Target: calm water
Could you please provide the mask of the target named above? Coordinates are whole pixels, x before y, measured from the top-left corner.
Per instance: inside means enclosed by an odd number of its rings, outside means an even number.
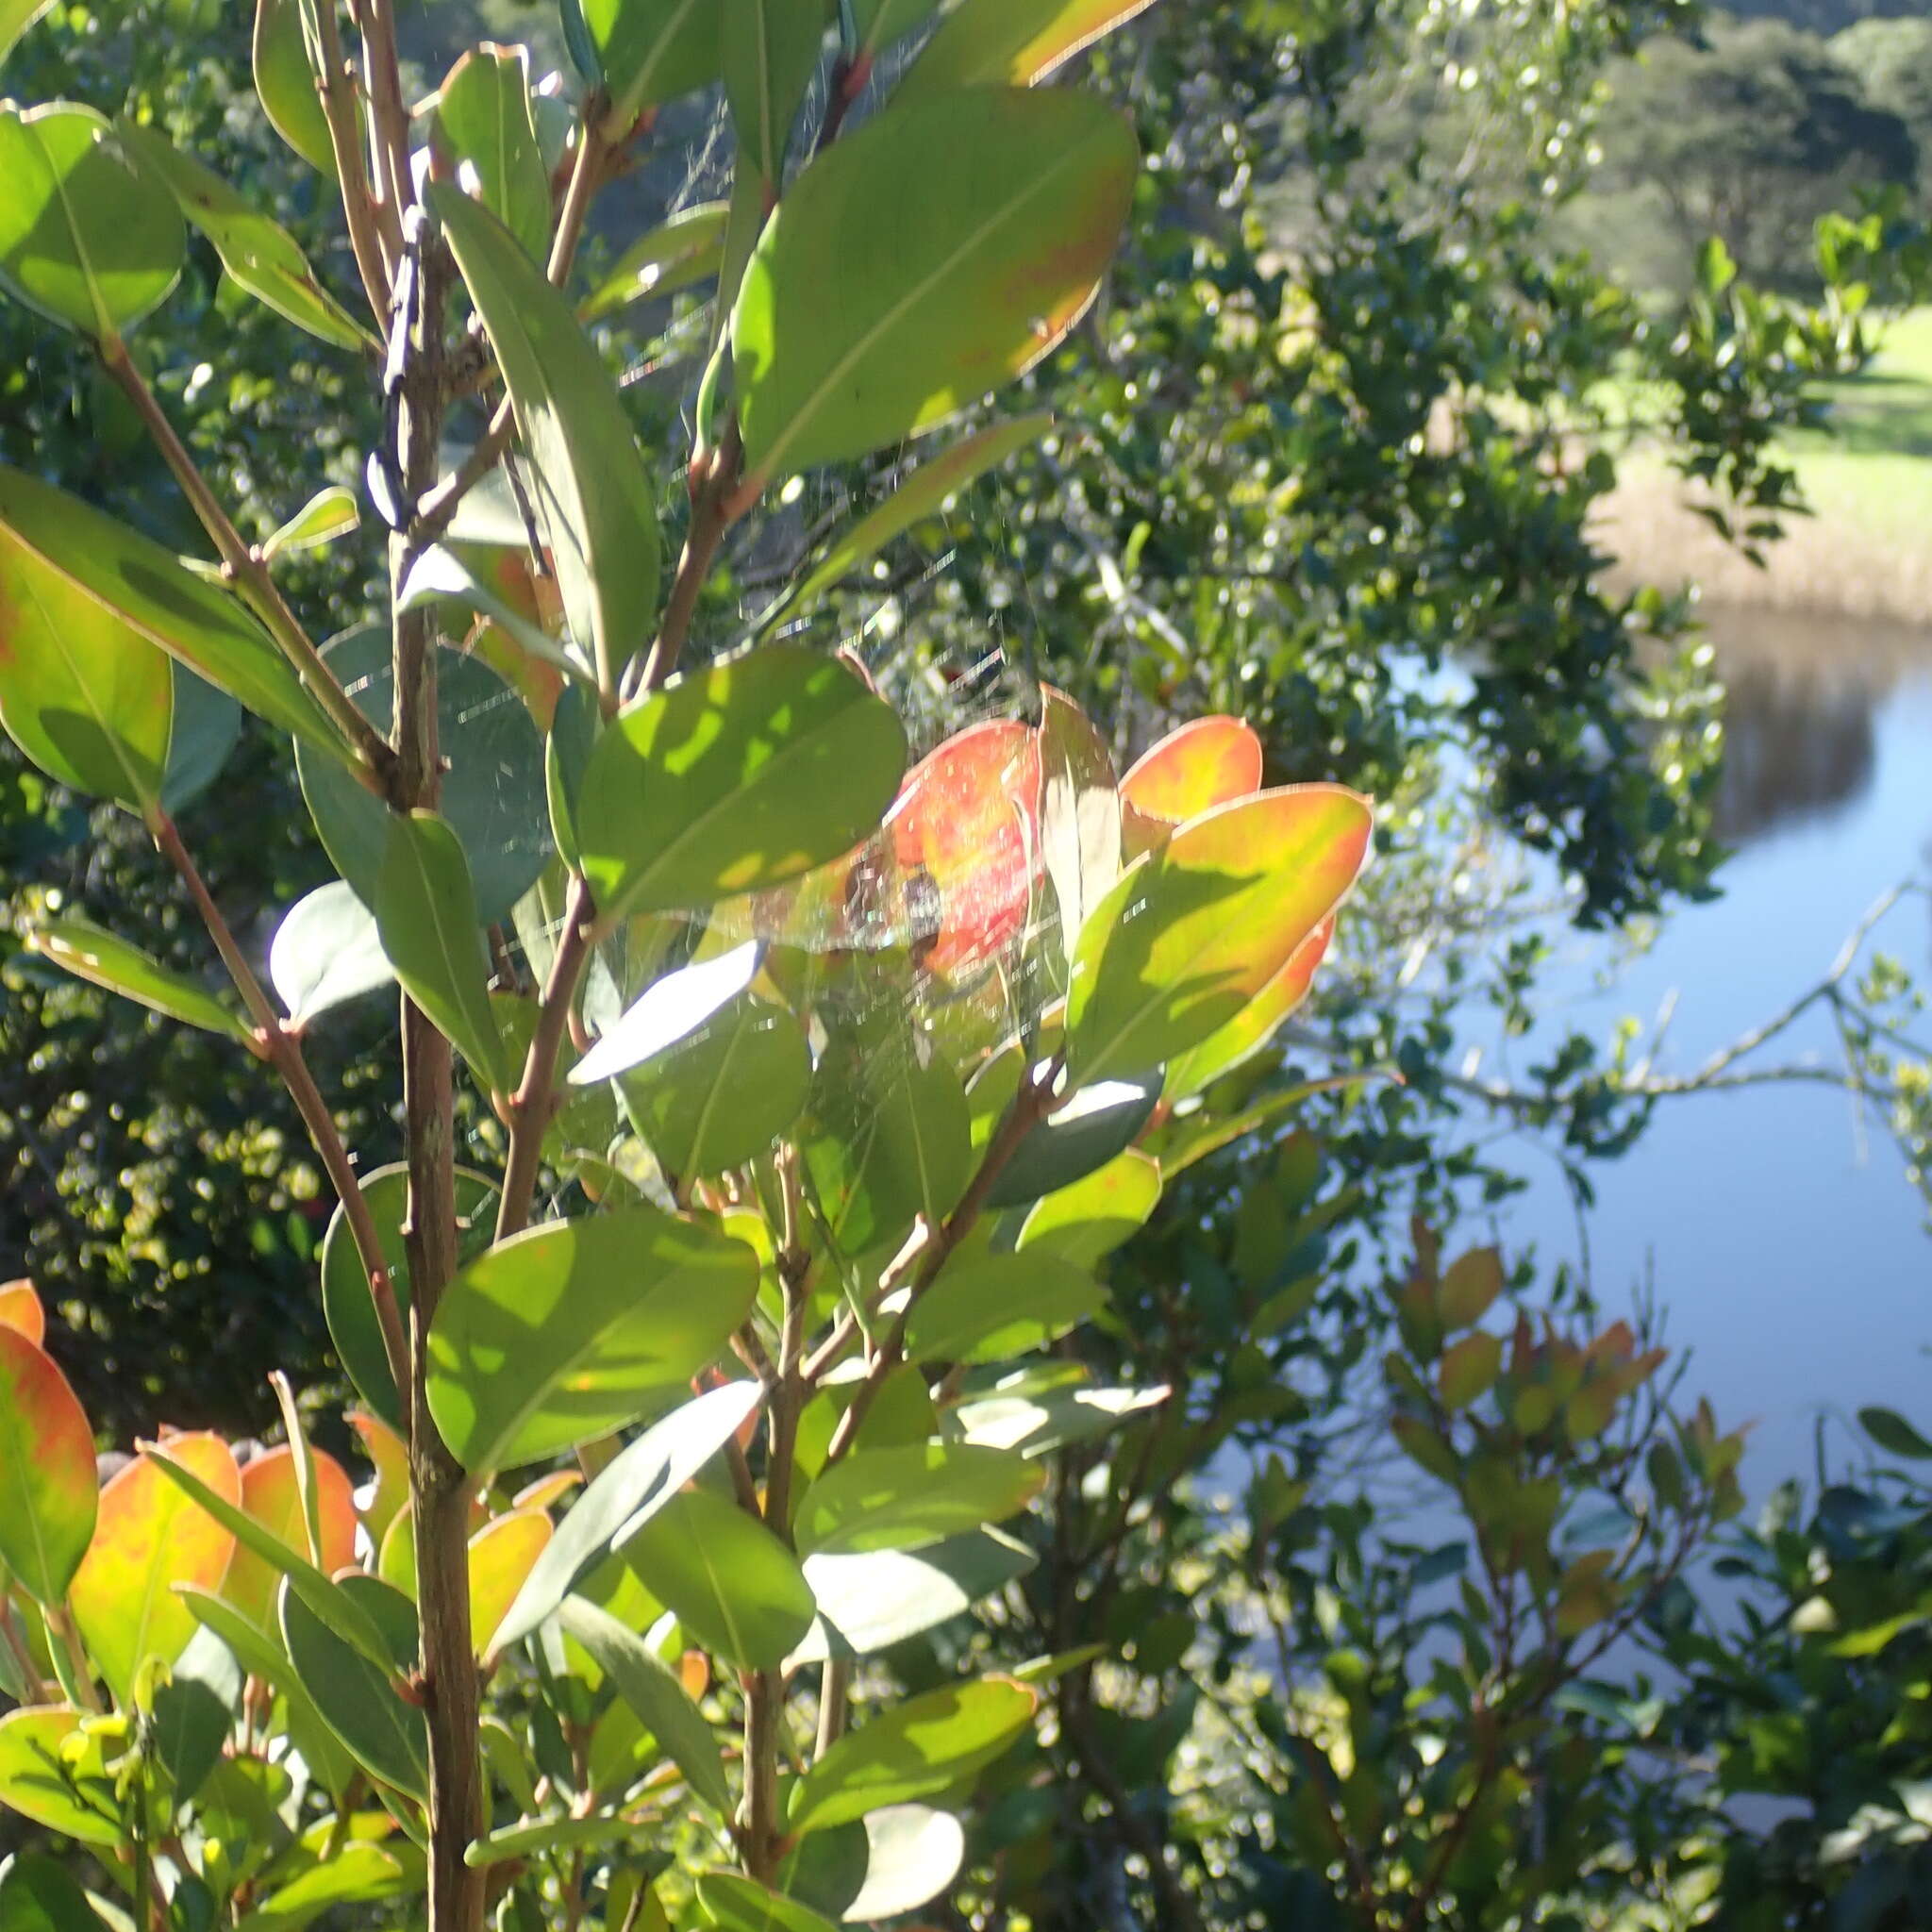
[[[1584,1245],[1566,1190],[1555,1175],[1511,1208],[1503,1233],[1512,1247],[1533,1240],[1545,1258],[1586,1259],[1601,1300],[1613,1310],[1648,1283],[1667,1314],[1666,1339],[1695,1353],[1686,1389],[1708,1392],[1724,1424],[1755,1420],[1746,1485],[1760,1495],[1783,1475],[1810,1470],[1815,1420],[1884,1402],[1932,1430],[1932,1244],[1896,1150],[1883,1136],[1861,1137],[1847,1098],[1824,1087],[1779,1086],[1671,1100],[1634,1152],[1596,1170],[1599,1199]],[[1578,945],[1572,965],[1578,1000],[1563,1016],[1587,1026],[1631,1013],[1649,1023],[1673,992],[1677,1005],[1658,1070],[1682,1073],[1786,1006],[1827,971],[1845,936],[1887,887],[1932,865],[1932,631],[1748,612],[1708,613],[1730,692],[1729,754],[1721,833],[1735,848],[1719,902],[1683,910],[1606,994],[1591,991],[1601,958]],[[1877,940],[1932,984],[1932,919],[1917,900],[1892,912]],[[1833,1062],[1834,1030],[1821,1012],[1786,1035],[1772,1055]]]

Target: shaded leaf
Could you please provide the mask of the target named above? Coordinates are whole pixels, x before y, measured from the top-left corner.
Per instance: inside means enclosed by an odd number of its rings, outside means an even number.
[[[719,201],[700,204],[677,212],[658,227],[645,232],[626,247],[578,312],[586,324],[606,317],[632,302],[674,292],[717,275],[729,203]]]
[[[466,50],[442,82],[436,107],[439,144],[453,162],[458,184],[491,211],[538,264],[546,259],[551,224],[550,182],[534,123],[529,89],[528,50],[488,43]]]
[[[288,1011],[291,1027],[299,1029],[324,1011],[394,982],[394,972],[382,947],[375,918],[345,881],[337,880],[312,891],[291,908],[277,926],[271,942],[268,963],[270,980]]]
[[[367,1773],[408,1795],[426,1803],[428,1784],[426,1724],[422,1711],[404,1702],[393,1688],[391,1672],[379,1667],[345,1641],[297,1594],[290,1581],[283,1586],[279,1600],[280,1625],[291,1668],[326,1725]]]
[[[332,180],[337,174],[333,144],[305,42],[300,0],[258,0],[251,42],[254,81],[268,122],[294,152]]]
[[[80,1885],[56,1858],[42,1852],[18,1852],[0,1866],[0,1923],[11,1932],[107,1932],[106,1924],[94,1911]],[[0,11],[0,56],[5,52],[6,16]]]
[[[740,152],[768,182],[780,181],[791,131],[807,87],[817,67],[825,28],[824,12],[814,0],[721,0],[719,25],[723,79]]]
[[[84,920],[56,920],[28,930],[27,944],[64,971],[175,1020],[245,1043],[254,1037],[244,1021],[194,982],[162,965],[127,941]]]

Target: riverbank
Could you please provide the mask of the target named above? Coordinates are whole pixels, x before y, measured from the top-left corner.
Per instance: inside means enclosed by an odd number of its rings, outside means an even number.
[[[1918,310],[1892,325],[1870,372],[1840,391],[1833,434],[1797,439],[1790,453],[1812,514],[1789,520],[1785,537],[1768,549],[1760,567],[1725,543],[1695,511],[1690,487],[1655,456],[1639,449],[1623,459],[1621,484],[1606,505],[1601,525],[1603,545],[1619,558],[1619,575],[1674,589],[1694,581],[1708,603],[1824,617],[1867,619],[1915,625],[1932,621],[1932,310]]]

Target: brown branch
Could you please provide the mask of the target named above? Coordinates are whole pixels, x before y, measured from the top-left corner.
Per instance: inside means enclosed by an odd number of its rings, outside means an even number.
[[[334,0],[321,0],[316,9],[322,61],[317,90],[328,128],[351,244],[372,313],[380,329],[387,322],[392,303],[392,267],[399,251],[400,232],[392,248],[379,229],[377,205],[368,184],[354,71],[342,53]]]
[[[404,241],[404,215],[413,192],[408,156],[408,112],[403,97],[392,0],[360,0],[357,9],[363,26],[364,65],[372,112],[373,142],[381,174],[382,192],[375,212],[392,251],[399,256]]]
[[[404,1413],[407,1435],[410,1398],[409,1354],[386,1256],[357,1174],[331,1110],[308,1069],[298,1034],[285,1024],[249,964],[168,814],[156,810],[148,824],[158,849],[181,877],[250,1015],[259,1050],[284,1080],[337,1195],[368,1281],[387,1358]]]
[[[359,755],[358,774],[372,790],[380,790],[391,759],[389,746],[351,700],[284,599],[259,552],[246,543],[201,475],[193,459],[118,337],[110,337],[99,345],[104,370],[133,404],[221,558],[225,575],[238,585],[249,606],[310,691]]]

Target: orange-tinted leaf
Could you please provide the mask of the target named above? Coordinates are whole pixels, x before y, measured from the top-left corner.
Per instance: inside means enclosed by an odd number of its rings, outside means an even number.
[[[32,1280],[25,1276],[0,1285],[0,1326],[11,1328],[38,1346],[44,1342],[44,1312]]]
[[[1078,1085],[1145,1073],[1217,1033],[1272,981],[1351,887],[1366,858],[1373,819],[1369,801],[1341,786],[1310,785],[1266,791],[1214,809],[1178,828],[1166,846],[1131,868],[1089,921],[1076,954],[1068,1006],[1066,1055],[1070,1075]]]
[[[888,819],[896,860],[908,874],[923,870],[939,891],[940,928],[922,962],[938,974],[953,973],[970,961],[987,958],[1018,934],[1025,924],[1039,862],[1040,763],[1037,733],[1018,721],[990,720],[947,739],[909,772]]]
[[[58,1605],[82,1562],[96,1526],[97,1493],[93,1444],[87,1416],[56,1363],[25,1334],[12,1326],[0,1326],[0,1560],[27,1592],[43,1604]]]
[[[471,1540],[468,1550],[473,1641],[478,1657],[488,1655],[494,1633],[553,1535],[551,1519],[540,1508],[521,1508],[491,1522]]]
[[[566,1469],[552,1472],[537,1478],[519,1491],[511,1500],[514,1509],[547,1509],[580,1485],[584,1479],[580,1470]]]
[[[941,89],[972,85],[1030,86],[1043,79],[1084,48],[1145,9],[1153,0],[965,0],[948,14],[903,84],[898,98],[913,101]]]
[[[1291,956],[1280,971],[1233,1019],[1202,1042],[1169,1064],[1163,1095],[1170,1104],[1195,1094],[1263,1048],[1279,1025],[1301,1005],[1333,938],[1334,921],[1329,918],[1317,926]]]
[[[348,1411],[346,1420],[354,1427],[375,1472],[372,1491],[359,1512],[373,1544],[379,1547],[389,1525],[407,1501],[408,1489],[407,1447],[395,1430],[371,1411],[358,1408]]]
[[[199,1626],[173,1588],[180,1582],[218,1591],[230,1562],[236,1539],[170,1480],[145,1453],[123,1469],[100,1493],[97,1531],[71,1588],[71,1604],[91,1655],[118,1699],[125,1702],[140,1664],[152,1655],[173,1662]],[[239,1507],[242,1476],[226,1443],[212,1432],[174,1435],[167,1442],[168,1454],[218,1495]]]
[[[308,1539],[292,1448],[283,1444],[250,1461],[241,1474],[241,1506],[290,1547],[307,1555]],[[322,1548],[313,1560],[324,1574],[331,1574],[354,1561],[356,1515],[349,1479],[340,1464],[324,1451],[313,1453]],[[280,1574],[249,1549],[237,1547],[220,1594],[258,1626],[271,1627]]]
[[[1170,829],[1216,807],[1252,794],[1261,786],[1263,748],[1252,728],[1240,718],[1216,715],[1185,724],[1149,749],[1128,772],[1119,787],[1124,809],[1124,835],[1129,858],[1160,842]]]

